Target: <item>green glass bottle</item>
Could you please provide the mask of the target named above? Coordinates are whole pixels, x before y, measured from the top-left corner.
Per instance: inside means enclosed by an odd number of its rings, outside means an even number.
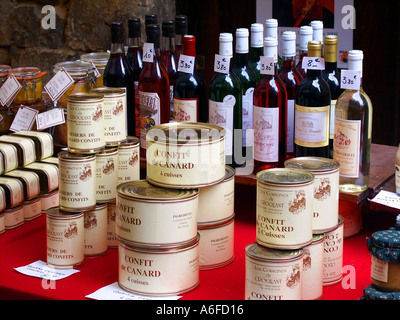
[[[235,152],[241,156],[242,150],[242,112],[241,89],[240,82],[236,75],[232,72],[230,65],[233,54],[233,37],[231,33],[221,33],[219,37],[219,55],[216,55],[214,66],[214,70],[215,74],[211,81],[209,88],[209,123],[218,125],[224,128],[226,132],[225,141],[225,148],[226,164],[236,167],[242,164],[235,161]]]
[[[263,54],[263,25],[260,23],[253,23],[251,26],[250,45],[249,56],[249,66],[253,71],[256,76],[257,83],[262,77],[260,71],[260,58]]]

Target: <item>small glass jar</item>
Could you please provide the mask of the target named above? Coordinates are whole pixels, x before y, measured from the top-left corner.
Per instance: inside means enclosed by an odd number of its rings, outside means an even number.
[[[7,65],[0,65],[0,88],[7,79],[9,74],[11,67]]]
[[[372,234],[371,238],[367,238],[367,246],[372,258],[371,269],[371,280],[374,286],[379,289],[385,291],[400,291],[400,231],[393,228],[394,229],[378,231]]]
[[[105,68],[108,62],[110,56],[110,52],[91,52],[93,53],[88,53],[81,55],[80,59],[84,62],[89,63],[93,62],[93,63],[99,72],[101,76],[96,79],[96,86],[98,87],[102,87],[104,86],[103,81],[103,77]]]
[[[43,89],[42,82],[42,78],[47,72],[42,72],[39,68],[33,67],[21,67],[19,68],[15,68],[10,71],[14,75],[21,85],[22,87],[16,96],[13,101],[14,104],[34,104],[40,102],[42,98],[42,93]]]
[[[86,93],[96,86],[96,77],[94,76],[94,72],[95,68],[89,63],[77,60],[79,61],[70,61],[60,62],[55,65],[53,69],[53,73],[55,74],[63,68],[67,71],[69,75],[73,78],[74,82],[61,97],[57,100],[57,106],[67,108],[67,99],[68,95],[80,92]]]

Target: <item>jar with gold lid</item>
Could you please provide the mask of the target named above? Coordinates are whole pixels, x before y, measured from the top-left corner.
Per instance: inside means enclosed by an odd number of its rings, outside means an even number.
[[[367,246],[372,258],[371,269],[371,280],[374,286],[383,291],[400,291],[400,231],[393,228],[389,230],[378,231],[372,234],[371,238],[367,238]]]
[[[7,65],[0,65],[0,88],[7,79],[9,74],[11,67]]]
[[[64,68],[72,78],[73,78],[74,82],[61,97],[57,100],[57,106],[67,108],[67,99],[68,95],[81,92],[85,93],[89,92],[92,88],[96,87],[96,78],[94,75],[94,68],[91,63],[84,62],[79,60],[77,61],[68,61],[60,62],[55,65],[53,69],[53,73],[55,74],[60,71]]]
[[[91,52],[93,53],[88,53],[81,55],[80,60],[84,62],[89,63],[93,62],[94,66],[96,67],[100,74],[100,75],[96,80],[96,86],[98,87],[102,87],[104,86],[103,81],[103,77],[105,68],[108,62],[110,56],[110,52]]]
[[[40,102],[42,98],[42,92],[43,88],[42,83],[42,77],[47,73],[44,71],[42,72],[39,68],[35,67],[18,67],[10,70],[10,74],[12,73],[20,83],[22,87],[16,96],[13,101],[14,104],[34,104]]]

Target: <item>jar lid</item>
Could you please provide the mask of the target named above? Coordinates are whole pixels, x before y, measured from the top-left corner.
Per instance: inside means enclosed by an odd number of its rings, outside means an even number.
[[[9,65],[0,65],[0,74],[5,74],[3,73],[8,74],[10,72],[11,68]]]
[[[390,262],[394,262],[396,263],[400,262],[400,231],[393,229],[391,230],[386,230],[378,231],[372,234],[371,238],[367,238],[367,244],[370,254],[374,256],[379,259]]]
[[[381,291],[376,288],[372,285],[368,285],[364,290],[364,296],[359,299],[362,300],[400,300],[400,292],[389,292]]]
[[[95,68],[89,63],[77,60],[78,61],[66,61],[57,63],[54,67],[53,72],[53,73],[57,73],[59,71],[63,68],[66,70],[71,77],[80,77],[80,78],[84,77],[89,73],[93,73]]]
[[[108,52],[94,52],[90,53],[87,53],[80,56],[80,58],[83,62],[88,63],[89,63],[92,61],[96,67],[104,67],[107,65],[110,55],[110,53]]]
[[[28,79],[33,79],[38,78],[43,76],[46,72],[41,72],[41,70],[39,68],[35,67],[21,67],[17,68],[11,69],[10,73],[14,74],[15,77],[19,80],[23,79],[21,78]]]

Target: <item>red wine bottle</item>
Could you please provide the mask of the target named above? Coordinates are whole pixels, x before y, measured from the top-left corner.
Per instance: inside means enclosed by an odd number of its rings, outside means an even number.
[[[286,153],[287,99],[287,92],[284,84],[277,74],[278,64],[278,43],[276,38],[268,37],[264,41],[264,55],[261,59],[261,73],[264,75],[260,82],[256,85],[254,93],[254,174],[262,170],[272,168],[283,167],[286,157]]]
[[[298,71],[302,78],[303,80],[306,76],[306,72],[307,71],[302,68],[302,62],[304,57],[308,55],[308,42],[313,40],[312,39],[313,35],[313,30],[311,26],[302,26],[300,27],[299,36],[300,34],[299,41],[299,60],[297,65],[296,66],[297,71]]]
[[[265,22],[265,37],[272,37],[277,39],[277,40],[279,44],[278,29],[278,20],[276,19],[266,19]],[[278,63],[277,67],[278,75],[280,71],[282,66],[282,59],[280,55],[278,53]]]
[[[173,119],[178,122],[208,122],[208,111],[207,90],[206,85],[203,79],[196,70],[196,65],[195,61],[196,53],[196,38],[192,35],[185,35],[183,38],[183,44],[182,51],[178,65],[178,70],[179,74],[174,84],[173,105]]]
[[[175,80],[178,75],[175,59],[175,35],[174,24],[172,20],[162,21],[162,31],[161,54],[161,60],[163,64],[165,69],[167,72],[169,77],[170,91],[170,119],[173,120],[173,88]]]
[[[302,79],[295,66],[296,52],[296,33],[293,31],[284,31],[282,35],[282,68],[279,74],[279,78],[282,80],[286,87],[288,97],[287,116],[287,158],[289,159],[294,157],[294,107],[297,89]]]
[[[295,106],[295,157],[309,156],[329,158],[329,134],[330,112],[331,96],[329,86],[322,77],[321,72],[324,68],[321,57],[322,44],[318,41],[310,41],[308,44],[308,57],[303,59],[303,67],[307,64],[307,76],[300,84],[297,91]]]
[[[127,135],[135,135],[135,105],[134,82],[133,72],[125,56],[124,45],[124,28],[122,22],[111,22],[111,47],[109,59],[104,71],[104,79],[103,77],[104,86],[111,87],[124,88],[126,92],[126,117]]]
[[[146,136],[147,132],[152,126],[170,122],[170,97],[169,80],[168,75],[160,59],[160,29],[159,25],[150,24],[146,28],[146,42],[143,46],[143,69],[139,77],[140,120],[140,134],[141,156],[145,158],[146,142]]]
[[[128,37],[128,43],[127,60],[131,67],[133,72],[135,95],[135,117],[136,121],[135,130],[135,136],[140,136],[140,119],[139,112],[140,108],[139,103],[139,97],[138,84],[139,76],[143,68],[142,55],[141,30],[141,22],[139,18],[129,18],[128,21],[128,28],[129,32]]]

